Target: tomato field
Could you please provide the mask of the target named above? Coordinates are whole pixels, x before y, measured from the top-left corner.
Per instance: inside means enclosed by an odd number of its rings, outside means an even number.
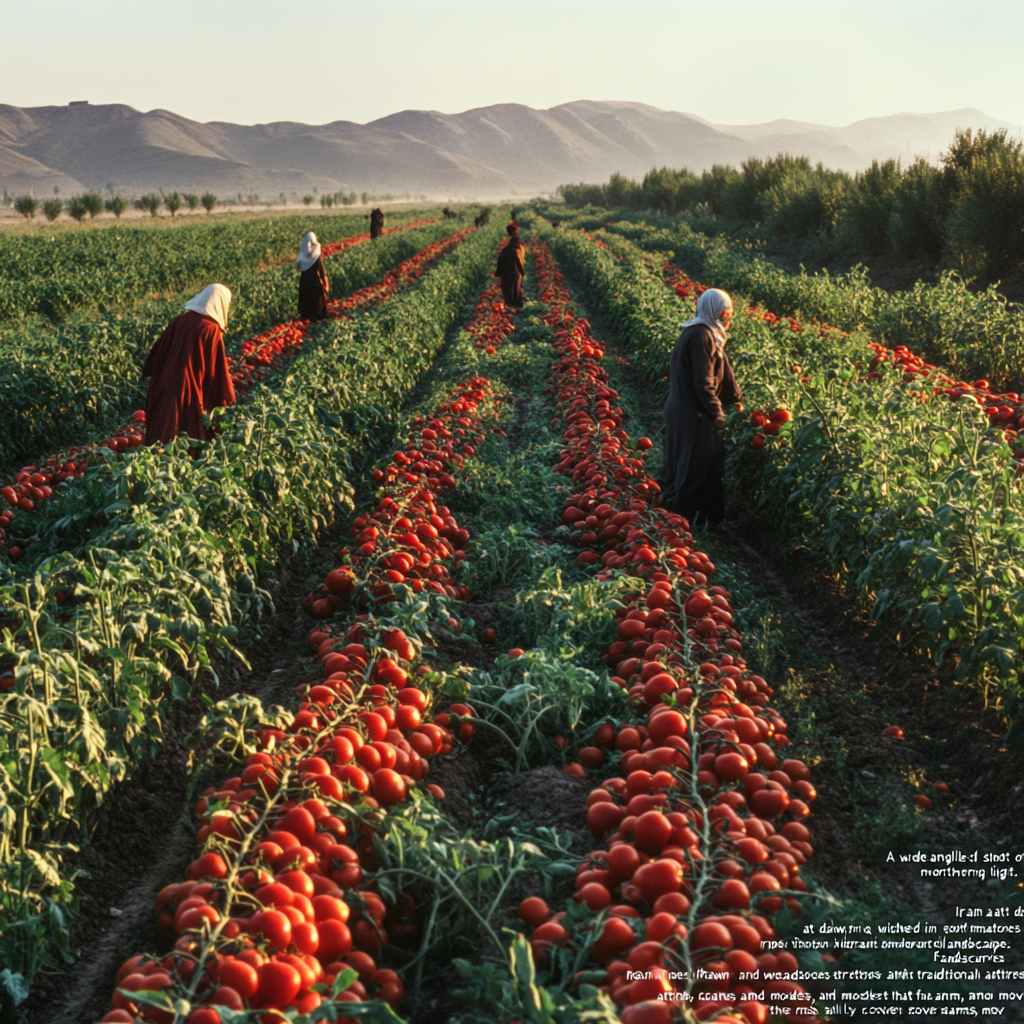
[[[960,776],[975,757],[999,788],[1024,742],[1019,670],[1024,597],[1019,524],[1024,407],[1005,373],[966,383],[933,334],[891,336],[868,314],[857,319],[822,284],[791,286],[682,227],[539,204],[515,211],[528,251],[524,309],[509,310],[492,275],[509,211],[478,227],[446,226],[426,210],[372,243],[342,216],[323,229],[332,300],[325,323],[294,320],[295,274],[266,264],[291,249],[256,223],[238,234],[230,263],[215,264],[220,238],[203,237],[159,278],[142,257],[117,313],[88,305],[33,338],[14,323],[0,339],[7,415],[0,503],[0,1017],[21,1022],[216,1024],[371,1020],[467,1024],[825,1020],[842,993],[859,994],[886,957],[827,940],[799,952],[793,937],[915,905],[886,882],[881,838],[851,850],[844,829],[879,832],[888,850],[1011,826],[967,800],[990,783]],[[746,396],[726,428],[732,532],[708,534],[657,503],[668,354],[704,286],[736,289],[729,351]],[[240,401],[213,413],[211,440],[145,447],[137,366],[180,300],[141,300],[149,290],[183,289],[212,272],[237,275],[227,350]],[[65,284],[111,302],[55,265],[52,279],[11,277],[10,316],[40,316],[47,290]],[[902,665],[921,693],[862,666],[863,677],[839,672],[839,636]],[[829,632],[826,660],[807,637],[826,603],[841,605],[854,626]],[[993,886],[992,904],[1020,905],[1020,888]]]

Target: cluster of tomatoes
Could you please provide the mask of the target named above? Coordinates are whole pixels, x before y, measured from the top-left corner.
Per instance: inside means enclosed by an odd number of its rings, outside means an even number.
[[[875,354],[871,365],[876,366],[888,362],[898,366],[904,371],[905,379],[922,378],[932,383],[931,396],[944,395],[953,401],[965,400],[983,408],[991,426],[1004,430],[1007,441],[1013,443],[1024,426],[1024,401],[1019,393],[1011,392],[996,394],[988,380],[980,379],[973,382],[957,382],[914,353],[905,346],[897,346],[890,350],[876,343],[868,343]],[[876,379],[881,375],[876,369],[868,373],[869,379]],[[1024,458],[1024,451],[1015,451],[1015,455],[1019,460]],[[928,394],[922,394],[922,400],[927,401]]]
[[[564,947],[583,946],[603,973],[602,987],[620,1007],[626,1024],[668,1024],[685,1012],[731,1024],[764,1024],[770,1012],[814,1017],[811,997],[792,976],[799,966],[790,952],[765,952],[763,944],[777,939],[771,917],[785,906],[799,914],[800,867],[813,852],[804,820],[816,795],[804,762],[780,759],[777,751],[790,746],[785,722],[770,705],[772,687],[747,670],[726,589],[707,585],[715,565],[693,548],[686,521],[653,505],[657,489],[638,458],[609,462],[609,453],[629,441],[598,361],[603,353],[583,321],[575,320],[565,290],[547,252],[537,249],[541,295],[551,303],[557,361],[551,387],[568,428],[558,469],[575,480],[578,490],[567,500],[562,519],[576,526],[587,562],[597,561],[595,547],[604,543],[602,576],[621,566],[646,583],[617,614],[617,636],[604,655],[634,717],[620,724],[602,723],[572,769],[598,769],[617,756],[616,772],[588,795],[587,827],[606,844],[579,864],[575,899],[600,916],[572,933],[539,897],[527,898],[520,908],[537,962],[548,963]]]
[[[512,314],[501,297],[500,285],[495,282],[485,289],[477,303],[465,328],[466,333],[474,339],[474,347],[485,352],[489,355],[494,355],[497,348],[514,329],[514,322]]]
[[[752,412],[750,418],[750,424],[755,430],[750,442],[750,447],[755,451],[764,449],[768,438],[779,434],[780,429],[783,425],[792,421],[792,413],[787,409],[781,407],[767,412],[758,410]]]
[[[349,319],[357,312],[378,304],[417,281],[420,276],[462,241],[465,236],[476,229],[471,227],[432,244],[402,263],[379,282],[360,289],[347,298],[328,303],[328,316],[333,319]],[[244,395],[255,382],[261,379],[277,358],[294,355],[302,346],[311,327],[311,320],[296,319],[276,326],[242,344],[239,356],[230,359],[230,373],[237,394]],[[369,234],[335,243],[322,249],[322,257],[332,255],[359,242],[369,239]],[[433,222],[423,221],[388,230],[396,231]]]
[[[55,488],[66,481],[80,479],[86,472],[89,454],[101,448],[118,453],[144,444],[145,412],[140,410],[133,414],[128,423],[107,439],[94,445],[70,448],[65,454],[50,457],[38,466],[26,466],[17,473],[13,484],[0,488],[0,495],[9,507],[0,512],[0,544],[6,544],[6,533],[17,511],[29,513],[34,511],[38,504],[51,498]],[[10,544],[7,549],[9,557],[15,562],[24,554],[18,544]]]
[[[188,869],[186,881],[162,889],[156,900],[157,932],[169,953],[130,959],[122,966],[106,1022],[170,1022],[175,1014],[133,995],[144,991],[190,1001],[188,1024],[221,1024],[221,1010],[262,1010],[262,1024],[284,1024],[284,1012],[307,1014],[328,1001],[357,1004],[376,998],[396,1006],[404,995],[400,977],[380,964],[388,945],[411,945],[419,936],[415,902],[408,895],[389,905],[365,877],[378,868],[373,839],[386,830],[387,809],[406,800],[409,790],[426,779],[433,756],[451,752],[457,734],[464,742],[473,736],[473,708],[460,703],[432,716],[427,666],[413,667],[418,647],[402,630],[381,624],[365,613],[312,629],[307,645],[322,667],[321,681],[297,686],[298,709],[287,728],[263,728],[257,733],[258,746],[237,775],[205,791],[196,806],[200,854]],[[455,486],[454,476],[481,436],[481,407],[490,393],[487,380],[479,378],[460,385],[432,416],[414,421],[419,435],[374,477],[384,491],[372,514],[355,520],[356,548],[341,551],[344,565],[328,575],[324,597],[312,601],[313,614],[356,608],[360,594],[384,599],[399,582],[456,596],[446,565],[460,560],[468,535],[434,499],[438,491]],[[424,785],[436,799],[445,797],[439,786]]]
[[[435,504],[439,492],[457,486],[453,473],[461,472],[466,458],[475,454],[474,446],[486,436],[480,425],[479,407],[490,395],[489,381],[481,377],[459,385],[432,417],[413,421],[419,436],[393,455],[390,464],[373,472],[372,482],[388,491],[370,515],[357,518],[352,526],[353,542],[336,553],[342,565],[330,572],[321,587],[305,596],[302,607],[316,619],[330,619],[354,598],[361,605],[393,598],[396,586],[405,585],[418,594],[426,590],[465,600],[467,589],[453,584],[450,573],[464,561],[469,532],[461,528],[446,506]]]
[[[205,791],[194,809],[200,824],[197,841],[204,851],[188,868],[185,881],[162,888],[154,903],[157,937],[170,951],[163,956],[133,957],[122,966],[106,1022],[171,1022],[174,1014],[136,1000],[135,991],[161,992],[190,1001],[189,1024],[220,1024],[220,1009],[312,1012],[326,1000],[359,1003],[377,997],[396,1006],[403,996],[402,980],[379,962],[388,943],[413,943],[418,932],[410,899],[389,907],[378,893],[364,887],[364,874],[377,868],[372,839],[386,828],[387,808],[406,800],[408,790],[426,777],[431,757],[452,748],[452,730],[425,719],[431,703],[429,688],[417,686],[403,663],[417,656],[414,647],[400,630],[379,627],[365,618],[352,624],[343,642],[316,629],[309,636],[310,649],[321,659],[325,679],[296,687],[301,701],[288,729],[262,729],[258,737],[263,750],[249,756],[239,774]],[[259,1018],[267,1024],[286,1020],[281,1013],[269,1012]],[[439,787],[428,786],[435,796],[444,797]]]
[[[668,287],[673,289],[679,297],[685,299],[696,298],[706,290],[706,286],[692,280],[682,271],[667,261],[662,267],[663,283]]]

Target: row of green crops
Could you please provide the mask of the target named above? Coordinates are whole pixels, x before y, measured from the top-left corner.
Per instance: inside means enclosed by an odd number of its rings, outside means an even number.
[[[746,413],[733,413],[729,438],[729,470],[745,502],[769,508],[782,529],[794,532],[826,559],[879,620],[904,630],[952,675],[954,699],[967,696],[966,682],[982,690],[1011,724],[1009,741],[1024,743],[1024,714],[1018,671],[1024,649],[1024,520],[1011,447],[974,404],[921,398],[900,372],[879,366],[873,380],[866,374],[873,355],[862,337],[824,338],[806,322],[798,334],[785,322],[771,324],[738,297],[729,351],[745,394]],[[621,262],[577,232],[544,231],[555,254],[634,350],[637,366],[653,381],[663,382],[679,327],[693,309],[662,284],[640,258]],[[749,411],[779,408],[790,408],[794,419],[761,451],[752,451]]]
[[[614,211],[597,211],[562,223],[592,229],[605,226],[647,250],[670,251],[686,259],[701,280],[730,291],[734,290],[780,314],[818,320],[847,331],[866,330],[891,348],[901,344],[945,366],[951,374],[991,380],[997,387],[1020,387],[1024,382],[1024,313],[1018,305],[1007,302],[993,286],[982,292],[974,291],[954,272],[944,272],[936,285],[919,282],[908,292],[889,292],[870,285],[865,268],[856,268],[848,274],[793,274],[721,236],[713,238],[696,231],[681,219]],[[543,212],[557,218],[556,207],[548,207]]]
[[[267,218],[177,222],[139,225],[117,224],[85,231],[24,234],[6,233],[0,255],[0,320],[15,320],[35,313],[54,320],[64,319],[74,310],[89,308],[124,309],[155,292],[164,293],[205,285],[209,279],[237,282],[260,265],[295,257],[302,234],[312,229],[324,242],[368,232],[367,215],[306,214]],[[394,218],[396,224],[437,214],[405,211]]]
[[[496,226],[477,231],[410,289],[355,321],[333,323],[315,335],[285,373],[255,389],[246,403],[223,411],[219,435],[190,460],[185,441],[95,465],[74,487],[54,496],[39,519],[39,537],[17,570],[0,566],[0,675],[13,671],[13,690],[2,696],[0,751],[0,958],[6,968],[27,978],[61,959],[73,886],[64,864],[67,844],[89,836],[117,781],[155,751],[167,705],[189,696],[216,649],[231,655],[241,626],[267,609],[270,597],[257,582],[282,550],[294,549],[301,535],[313,536],[351,499],[350,460],[369,443],[387,436],[389,419],[438,352],[447,332],[491,267],[499,232]]]
[[[0,466],[18,459],[26,460],[66,443],[81,442],[86,431],[110,432],[144,401],[147,383],[138,376],[148,350],[170,319],[181,312],[183,297],[152,304],[128,316],[76,317],[61,325],[37,331],[13,326],[0,333],[0,405],[5,412],[0,438]],[[244,340],[296,315],[297,273],[291,264],[259,273],[251,271],[234,283],[231,315],[225,341],[230,354],[238,350]],[[379,279],[389,269],[455,230],[443,223],[389,234],[373,242],[356,245],[327,261],[332,297],[340,298]]]

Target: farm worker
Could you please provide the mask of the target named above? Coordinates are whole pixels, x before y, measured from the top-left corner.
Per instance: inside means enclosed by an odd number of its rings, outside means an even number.
[[[314,232],[309,232],[303,237],[297,260],[298,267],[301,272],[299,284],[299,318],[320,321],[327,317],[327,305],[329,293],[329,285],[321,254],[321,247]]]
[[[370,232],[372,240],[378,238],[382,233],[384,225],[384,213],[380,208],[376,208],[371,212],[370,219]]]
[[[186,311],[172,320],[151,348],[142,369],[142,376],[151,378],[146,403],[146,444],[167,443],[183,432],[193,439],[206,439],[207,435],[203,420],[206,412],[216,407],[234,404],[235,394],[224,349],[223,332],[227,325],[231,296],[229,289],[220,284],[211,284],[185,304]]]
[[[518,227],[513,221],[507,225],[507,232],[510,237],[499,253],[496,272],[493,276],[501,279],[502,296],[507,306],[519,309],[523,304],[522,284],[526,249],[522,241],[518,236]]]
[[[738,403],[742,396],[725,349],[728,325],[732,314],[732,301],[728,294],[718,289],[707,289],[698,299],[695,317],[681,325],[681,333],[670,357],[670,389],[663,413],[665,428],[664,468],[659,480],[662,506],[688,518],[692,524],[698,520],[710,525],[721,523],[725,513],[724,466],[724,406]]]

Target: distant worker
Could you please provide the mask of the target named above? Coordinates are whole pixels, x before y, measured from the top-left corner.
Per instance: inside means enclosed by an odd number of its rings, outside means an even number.
[[[233,404],[236,398],[225,353],[223,333],[226,328],[232,293],[222,284],[211,284],[185,304],[186,311],[172,320],[151,348],[142,369],[142,376],[151,378],[146,403],[146,445],[167,443],[183,432],[190,438],[201,440],[208,438],[203,415],[214,408]]]
[[[380,208],[376,208],[371,212],[370,219],[370,229],[371,239],[376,239],[382,234],[384,226],[384,213]]]
[[[732,315],[732,300],[726,292],[708,288],[698,299],[695,317],[681,325],[681,332],[670,357],[670,391],[664,407],[664,469],[658,480],[662,507],[686,517],[692,524],[696,521],[715,526],[723,520],[725,513],[724,454],[725,407],[739,403],[742,396],[725,349],[729,321]]]
[[[329,284],[321,254],[321,247],[314,232],[309,232],[303,237],[296,263],[301,272],[299,283],[299,318],[317,321],[326,319],[329,294]]]
[[[518,235],[518,226],[510,222],[507,226],[507,232],[510,237],[499,253],[496,272],[493,276],[500,278],[503,298],[507,306],[517,309],[523,306],[522,282],[524,274],[526,249],[524,244]]]

